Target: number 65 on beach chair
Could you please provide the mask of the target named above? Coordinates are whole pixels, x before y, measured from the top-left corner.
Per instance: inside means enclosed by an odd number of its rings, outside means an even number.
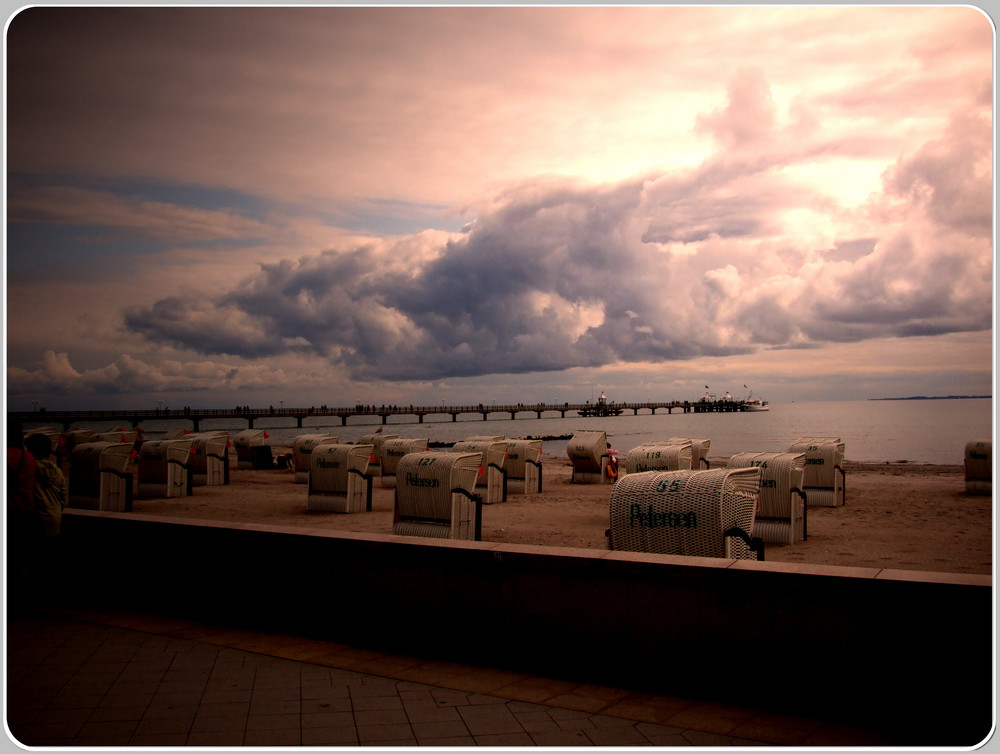
[[[652,471],[626,475],[617,482],[611,493],[609,543],[612,550],[681,555],[685,556],[764,560],[764,544],[753,536],[761,473],[759,468],[740,469],[686,470],[667,472]]]

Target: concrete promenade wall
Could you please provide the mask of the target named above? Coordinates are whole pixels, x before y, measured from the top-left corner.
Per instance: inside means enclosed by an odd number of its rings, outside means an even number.
[[[993,715],[993,594],[991,577],[910,571],[747,562],[575,549],[276,528],[67,509],[63,526],[67,598],[84,605],[142,609],[401,653],[676,696],[743,704],[793,714],[923,733],[913,744],[975,745],[989,733]]]

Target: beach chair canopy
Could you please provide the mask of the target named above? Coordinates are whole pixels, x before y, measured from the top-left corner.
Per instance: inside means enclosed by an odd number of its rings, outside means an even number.
[[[192,484],[196,486],[206,485],[222,485],[228,483],[228,466],[229,462],[228,449],[230,442],[229,433],[221,430],[211,430],[206,432],[192,433],[184,436],[192,442],[192,450],[189,460],[189,471],[192,476]]]
[[[843,467],[845,446],[839,437],[801,437],[789,446],[789,452],[805,454],[805,461],[803,486],[811,506],[837,507],[845,504],[846,475]]]
[[[760,481],[760,470],[756,468],[741,469],[691,470],[668,472],[643,472],[624,476],[616,483],[611,495],[609,543],[614,550],[621,550],[703,557],[747,559],[763,559],[763,544],[753,539],[755,517]]]
[[[370,459],[370,464],[369,469],[377,472],[381,472],[381,448],[385,441],[392,439],[397,439],[399,435],[380,432],[368,434],[363,436],[357,440],[357,444],[368,444],[373,446],[373,453]]]
[[[393,533],[399,535],[474,540],[481,537],[481,500],[474,492],[482,458],[481,452],[467,453],[428,451],[409,454],[400,459],[396,469],[395,511]]]
[[[407,454],[424,452],[428,450],[429,438],[393,438],[384,441],[379,452],[381,471],[381,483],[383,487],[390,487],[395,486],[397,469],[400,460]]]
[[[451,451],[457,453],[478,453],[481,459],[477,485],[487,488],[484,502],[489,504],[506,501],[506,471],[505,467],[507,451],[507,441],[502,440],[466,440],[455,443]]]
[[[257,429],[247,429],[236,434],[233,438],[233,444],[237,449],[245,447],[250,447],[263,445],[264,441],[267,437],[267,433],[263,430]]]
[[[192,440],[188,436],[183,439],[165,440],[152,440],[143,442],[139,450],[137,484],[136,497],[181,497],[189,494],[189,463],[192,453]]]
[[[964,469],[966,492],[971,494],[992,495],[992,442],[989,438],[967,442],[965,449]]]
[[[540,493],[542,489],[542,468],[540,459],[542,452],[542,441],[530,439],[513,439],[507,441],[507,455],[505,467],[508,483],[526,494]]]
[[[98,442],[78,443],[71,451],[68,478],[68,507],[118,512],[130,511],[132,506],[133,482],[132,470],[134,446],[130,443]]]
[[[373,447],[369,445],[332,443],[316,445],[311,454],[307,504],[307,510],[343,513],[354,513],[371,510],[372,496],[372,478],[367,472]]]
[[[683,438],[675,437],[667,440],[667,444],[677,444],[690,443],[692,456],[691,461],[691,468],[697,470],[710,468],[710,464],[708,456],[711,443],[710,439]]]
[[[658,442],[645,443],[634,448],[626,454],[626,465],[628,473],[636,473],[650,471],[669,471],[686,470],[692,468],[692,447],[689,441],[672,443]]]
[[[807,499],[803,487],[805,455],[801,453],[761,452],[744,452],[730,457],[726,468],[759,468],[761,472],[760,496],[753,535],[770,544],[794,544],[807,538]]]
[[[310,468],[310,461],[312,452],[318,445],[338,443],[340,438],[324,433],[312,433],[297,436],[293,439],[292,452],[295,473],[293,479],[294,483],[307,484]]]
[[[572,466],[572,473],[571,482],[576,483],[600,483],[612,481],[608,478],[607,469],[609,461],[606,432],[596,430],[577,430],[567,444],[567,454]]]

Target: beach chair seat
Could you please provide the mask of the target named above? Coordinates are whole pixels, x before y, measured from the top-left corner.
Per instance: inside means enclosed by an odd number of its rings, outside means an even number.
[[[763,543],[753,535],[761,474],[758,468],[687,470],[668,472],[651,471],[625,475],[615,484],[610,501],[609,546],[614,550],[735,559],[763,560]]]
[[[381,469],[380,484],[382,488],[392,488],[396,486],[396,475],[399,462],[405,455],[412,453],[427,452],[430,438],[392,438],[384,441],[381,446],[380,453],[380,465]]]
[[[190,460],[192,453],[192,441],[189,434],[184,439],[143,441],[139,449],[136,498],[171,498],[184,497],[191,494]]]
[[[97,442],[77,443],[70,453],[70,463],[68,475],[68,507],[83,509],[116,512],[128,512],[132,510],[134,486],[133,466],[134,462],[134,447],[132,443]]]
[[[625,463],[626,469],[628,474],[650,471],[667,471],[688,470],[692,468],[692,447],[689,441],[672,443],[658,442],[645,443],[634,448],[627,453]]]
[[[368,472],[372,477],[382,475],[381,460],[381,449],[385,441],[398,438],[398,434],[391,434],[378,431],[377,432],[365,435],[359,438],[356,442],[358,444],[369,444],[373,446],[373,452],[369,462]]]
[[[475,492],[482,456],[479,452],[468,453],[428,451],[406,455],[399,461],[396,471],[393,534],[400,535],[467,540],[480,540],[482,523],[481,514],[482,499]]]
[[[313,433],[296,436],[293,440],[292,453],[294,467],[293,482],[297,484],[308,484],[311,464],[311,454],[318,445],[338,443],[340,438],[324,433]]]
[[[710,469],[710,462],[708,456],[711,443],[711,439],[705,439],[683,438],[675,437],[667,439],[666,444],[690,443],[692,457],[691,464],[691,468],[695,470]]]
[[[373,445],[329,443],[316,446],[311,453],[308,483],[307,510],[312,511],[342,513],[355,513],[372,510],[372,478],[367,471]]]
[[[608,451],[607,437],[605,431],[593,430],[577,430],[567,444],[567,454],[572,466],[571,483],[584,484],[605,483],[612,484],[616,478],[609,473],[611,461]]]
[[[513,439],[506,441],[507,447],[507,455],[505,468],[508,487],[508,492],[520,492],[527,495],[541,493],[543,477],[540,459],[542,451],[542,440]]]
[[[989,438],[983,440],[971,441],[966,444],[964,464],[965,488],[967,493],[981,495],[992,495],[992,442]]]
[[[505,465],[507,450],[507,440],[477,439],[467,440],[454,443],[451,452],[464,453],[479,453],[481,460],[476,486],[481,488],[485,488],[484,503],[489,504],[504,502],[507,498],[507,479]]]
[[[800,453],[760,452],[746,452],[731,456],[726,468],[759,468],[761,472],[760,493],[753,535],[760,538],[767,544],[791,545],[807,539],[807,498],[803,488],[805,455]]]
[[[802,437],[789,446],[789,452],[805,454],[803,489],[808,496],[808,504],[813,507],[842,507],[846,501],[846,475],[843,468],[845,445],[838,437]]]
[[[237,469],[242,470],[269,469],[273,467],[273,455],[271,447],[263,443],[270,436],[264,430],[254,429],[247,429],[236,434],[233,438],[232,442],[237,458]]]
[[[230,443],[228,432],[220,430],[187,434],[186,437],[192,441],[192,450],[189,460],[189,470],[192,486],[221,486],[230,484],[229,469],[229,455],[228,450]]]

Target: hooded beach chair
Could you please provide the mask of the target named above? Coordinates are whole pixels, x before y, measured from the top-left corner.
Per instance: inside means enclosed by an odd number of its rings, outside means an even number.
[[[807,539],[807,498],[803,488],[805,455],[801,453],[766,452],[762,453],[745,452],[731,456],[726,468],[759,468],[761,472],[760,495],[753,535],[762,539],[765,543],[789,545]]]
[[[992,440],[980,440],[967,442],[965,449],[964,469],[965,481],[965,488],[967,493],[981,495],[992,495]]]
[[[318,445],[312,450],[308,483],[307,510],[340,513],[354,513],[372,510],[372,478],[367,471],[373,448],[371,445],[331,443]]]
[[[507,455],[505,467],[508,488],[508,492],[521,492],[525,494],[536,494],[542,492],[542,466],[540,460],[542,449],[542,440],[513,439],[507,441]]]
[[[755,517],[760,485],[760,470],[756,468],[741,469],[687,470],[668,472],[644,472],[626,475],[619,479],[611,493],[609,543],[613,550],[718,558],[763,560],[763,543],[754,537]]]
[[[217,486],[229,484],[229,455],[228,450],[230,442],[228,432],[219,430],[187,434],[186,438],[192,441],[192,450],[189,462],[189,470],[192,486]]]
[[[382,474],[381,463],[381,447],[386,440],[395,439],[399,438],[397,434],[387,434],[380,430],[372,434],[364,435],[357,440],[357,444],[369,444],[373,446],[373,453],[369,463],[369,472],[373,477]]]
[[[467,453],[429,451],[404,455],[397,465],[394,511],[393,534],[400,535],[467,540],[480,540],[482,500],[475,492],[482,456],[481,452]]]
[[[692,447],[690,441],[669,443],[653,442],[640,445],[629,451],[626,456],[626,474],[652,471],[669,471],[688,470],[692,468]]]
[[[138,468],[136,491],[136,498],[166,498],[185,497],[191,493],[190,461],[192,453],[192,442],[187,435],[185,439],[144,441],[139,449]]]
[[[299,484],[307,484],[309,478],[311,454],[317,445],[326,444],[331,444],[339,442],[339,438],[328,434],[315,433],[302,435],[294,437],[292,449],[294,468],[293,482]]]
[[[837,507],[845,505],[846,496],[846,475],[843,468],[845,444],[838,437],[802,437],[790,445],[789,452],[805,454],[803,489],[808,496],[809,506]]]
[[[99,442],[77,443],[71,452],[68,479],[68,507],[84,509],[117,512],[132,511],[134,476],[133,478],[134,447],[132,443]]]
[[[607,439],[605,431],[591,430],[577,430],[567,444],[567,454],[572,466],[571,482],[583,484],[602,483],[613,483],[614,477],[609,475],[610,458],[608,452]]]
[[[677,444],[690,443],[692,456],[691,463],[691,468],[695,470],[710,469],[710,462],[708,456],[711,443],[711,439],[674,438],[667,439],[666,444]]]
[[[428,450],[429,438],[394,438],[385,440],[381,445],[380,456],[381,475],[380,483],[383,488],[391,488],[396,486],[396,473],[399,462],[406,454],[424,452]]]
[[[486,491],[483,502],[487,504],[497,503],[506,501],[507,495],[505,462],[506,460],[507,444],[506,440],[468,440],[457,442],[453,445],[452,452],[465,453],[480,453],[481,463],[476,487],[485,487]]]
[[[263,442],[270,437],[264,430],[254,429],[247,429],[235,435],[232,442],[237,456],[237,469],[243,470],[262,469],[269,469],[273,467],[273,456],[271,447]]]

